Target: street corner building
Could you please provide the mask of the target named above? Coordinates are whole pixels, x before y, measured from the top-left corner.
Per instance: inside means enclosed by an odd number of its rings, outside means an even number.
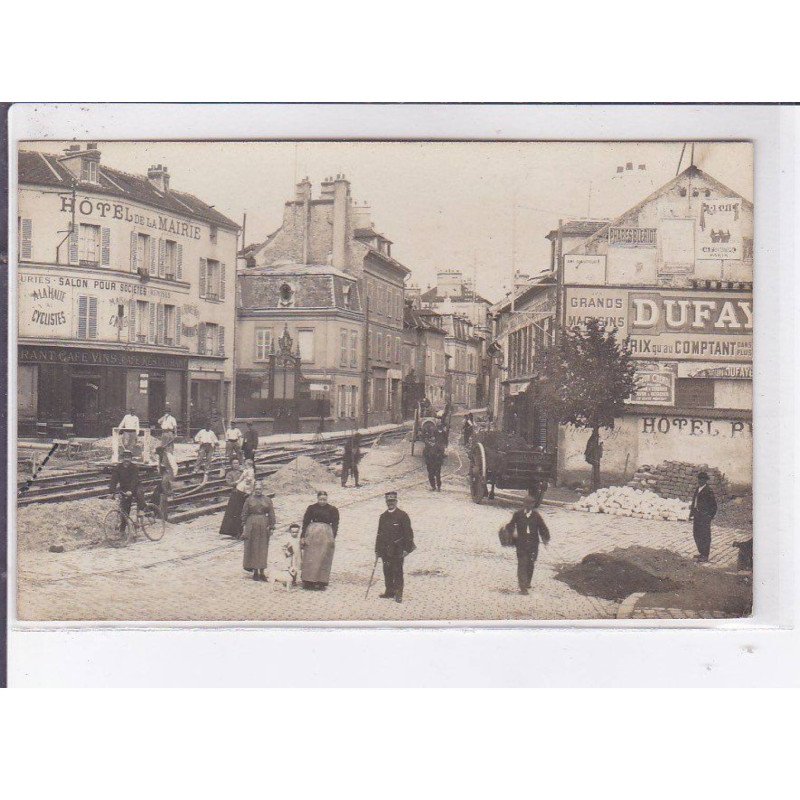
[[[516,287],[514,294],[493,308],[498,325],[499,379],[493,401],[506,426],[516,425],[558,447],[559,478],[564,481],[589,474],[584,455],[588,431],[561,426],[556,435],[547,429],[547,410],[536,409],[526,390],[536,374],[536,355],[553,341],[555,329],[569,329],[595,317],[616,328],[620,339],[627,339],[637,366],[637,391],[612,429],[603,431],[603,472],[615,480],[629,480],[637,467],[671,461],[711,466],[724,473],[731,486],[747,489],[752,483],[753,267],[753,203],[693,165],[618,217],[604,220],[566,220],[548,235],[553,247],[550,269]]]
[[[181,432],[193,430],[215,415],[228,416],[230,401],[238,225],[198,198],[172,188],[167,166],[154,164],[145,176],[130,175],[105,165],[96,143],[70,145],[61,155],[21,149],[19,156],[18,229],[18,415],[20,435],[58,436],[71,434],[94,437],[108,435],[131,406],[145,425],[153,426],[169,402]]]
[[[300,430],[323,419],[324,423],[342,429],[401,421],[402,412],[402,352],[405,282],[411,271],[391,256],[392,241],[374,229],[368,205],[354,202],[349,181],[342,174],[322,181],[318,198],[312,196],[312,185],[307,178],[297,184],[295,197],[285,203],[282,225],[262,242],[246,245],[239,254],[239,284],[241,299],[237,330],[237,368],[242,381],[237,392],[237,415],[244,417],[263,415],[260,427],[274,429],[276,414],[283,414],[277,427]],[[270,377],[273,359],[269,353],[285,330],[299,353],[297,390],[284,398]]]

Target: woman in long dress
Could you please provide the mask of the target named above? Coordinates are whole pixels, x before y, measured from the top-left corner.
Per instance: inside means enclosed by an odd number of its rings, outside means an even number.
[[[337,508],[329,504],[327,492],[319,490],[316,503],[308,506],[303,521],[301,539],[303,549],[301,579],[304,590],[324,590],[328,585],[339,523],[339,513]]]
[[[243,537],[245,541],[244,547],[243,566],[245,570],[253,570],[253,580],[266,581],[265,570],[268,565],[268,558],[269,540],[276,521],[272,500],[264,494],[263,482],[259,481],[255,485],[253,494],[246,499],[242,511],[242,516],[244,523]]]
[[[237,490],[237,486],[241,480],[243,473],[239,459],[233,458],[225,476],[226,484],[231,488],[231,492],[219,532],[221,536],[228,536],[234,538],[240,538],[242,530],[242,520],[241,516],[242,508],[247,497],[246,492]]]

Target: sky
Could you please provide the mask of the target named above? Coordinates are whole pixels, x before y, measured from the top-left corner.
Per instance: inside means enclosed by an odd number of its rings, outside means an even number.
[[[193,194],[240,224],[247,213],[246,242],[261,241],[281,224],[285,201],[294,198],[294,184],[307,175],[313,186],[313,197],[318,196],[320,181],[342,172],[351,182],[351,194],[359,204],[368,203],[375,228],[393,241],[392,255],[412,270],[410,281],[424,289],[435,284],[438,270],[458,269],[475,278],[478,292],[494,302],[501,297],[515,270],[533,275],[549,267],[550,243],[545,237],[563,219],[614,218],[676,176],[683,142],[212,142],[115,142],[99,142],[101,164],[135,174],[144,174],[152,163],[168,166],[173,189]],[[750,143],[702,143],[694,146],[694,164],[750,201],[753,197],[753,152]],[[68,143],[38,142],[21,144],[21,148],[61,154]],[[689,166],[690,145],[686,147],[680,169]],[[634,170],[616,171],[630,161]]]

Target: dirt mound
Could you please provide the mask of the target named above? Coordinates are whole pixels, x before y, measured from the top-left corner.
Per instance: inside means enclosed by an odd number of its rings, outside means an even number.
[[[102,523],[106,514],[115,506],[113,500],[88,499],[59,503],[39,503],[19,508],[17,514],[17,539],[19,548],[23,550],[48,550],[51,545],[62,545],[66,551],[97,544],[103,541]]]
[[[307,456],[301,455],[282,467],[277,471],[264,479],[267,492],[279,494],[314,494],[321,487],[326,487],[335,482],[335,475],[330,469]]]

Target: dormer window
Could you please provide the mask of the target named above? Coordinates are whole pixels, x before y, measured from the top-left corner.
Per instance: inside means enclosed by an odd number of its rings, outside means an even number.
[[[289,283],[284,283],[280,286],[279,295],[279,305],[282,307],[288,307],[294,305],[294,290]]]
[[[81,164],[81,180],[84,181],[94,183],[98,183],[98,165],[97,161],[84,158]]]

